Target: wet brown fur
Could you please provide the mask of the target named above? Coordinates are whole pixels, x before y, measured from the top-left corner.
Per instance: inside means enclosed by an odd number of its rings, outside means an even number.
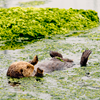
[[[14,77],[12,78],[17,78],[28,77],[32,75],[34,70],[34,66],[31,64],[27,62],[21,61],[20,62],[16,62],[12,63],[8,69],[7,74],[7,76]]]

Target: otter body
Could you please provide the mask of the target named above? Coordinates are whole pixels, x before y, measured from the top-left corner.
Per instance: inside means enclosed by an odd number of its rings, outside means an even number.
[[[48,73],[58,70],[65,70],[65,69],[73,67],[74,63],[73,65],[73,62],[60,61],[60,60],[56,58],[52,58],[52,59],[47,61],[43,61],[39,63],[38,63],[34,66],[36,71],[37,68],[44,69],[42,70],[46,73]]]
[[[37,64],[38,60],[38,56],[34,56],[33,60],[28,62],[21,61],[19,62],[12,63],[8,69],[7,73],[7,77],[8,76],[15,78],[27,77],[34,76],[43,76],[43,72],[48,73],[58,70],[65,70],[65,69],[73,67],[74,63],[73,65],[73,60],[64,58],[63,57],[61,54],[55,51],[50,51],[50,56],[52,57],[51,60],[47,61],[44,61]],[[82,66],[86,66],[88,59],[89,55],[91,54],[91,50],[85,50],[82,54],[80,62],[81,67]]]

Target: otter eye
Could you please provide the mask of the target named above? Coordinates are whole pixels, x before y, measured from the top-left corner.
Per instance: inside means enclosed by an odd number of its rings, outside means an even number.
[[[23,72],[23,69],[21,69],[20,72]]]
[[[29,66],[27,66],[27,69],[31,67]]]

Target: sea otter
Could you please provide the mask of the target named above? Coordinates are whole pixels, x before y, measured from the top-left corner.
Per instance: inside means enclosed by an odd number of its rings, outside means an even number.
[[[50,51],[50,56],[52,57],[49,61],[45,61],[38,63],[38,58],[37,54],[36,57],[35,55],[32,61],[27,62],[23,61],[17,62],[12,63],[8,69],[7,74],[7,76],[9,76],[13,78],[20,78],[25,77],[36,76],[38,77],[43,76],[43,73],[48,73],[58,70],[63,70],[68,68],[73,67],[74,63],[73,65],[73,60],[64,58],[63,57],[61,54],[55,51]],[[85,50],[82,54],[80,62],[81,67],[82,66],[86,66],[88,59],[88,58],[92,51],[90,50]]]

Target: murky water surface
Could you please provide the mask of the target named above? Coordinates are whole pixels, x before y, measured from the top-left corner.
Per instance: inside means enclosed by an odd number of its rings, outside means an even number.
[[[13,99],[19,99],[17,100],[25,99],[27,100],[31,98],[33,100],[33,99],[40,100],[38,99],[49,100],[59,100],[57,99],[69,100],[68,98],[73,99],[71,100],[80,99],[93,99],[98,100],[100,97],[100,67],[100,40],[95,40],[96,36],[93,35],[100,32],[99,27],[94,29],[87,32],[83,32],[86,34],[81,34],[77,37],[70,37],[59,35],[55,36],[50,39],[41,39],[31,44],[27,44],[24,49],[12,50],[1,50],[0,53],[0,95],[1,93],[0,99],[4,99],[3,100],[12,98]],[[6,76],[6,72],[9,66],[12,62],[24,60],[24,61],[28,61],[32,59],[34,55],[38,55],[39,59],[39,61],[46,60],[50,60],[49,51],[52,50],[60,52],[64,57],[73,59],[75,64],[75,66],[66,70],[62,71],[56,71],[50,74],[45,74],[45,77],[41,78],[36,78],[36,77],[17,79],[7,78]],[[80,58],[82,53],[85,49],[89,49],[93,51],[89,58],[88,64],[86,68],[81,68],[79,64]],[[74,33],[72,32],[73,33],[68,33],[70,34]]]
[[[30,44],[25,45],[24,49],[8,50],[0,50],[0,100],[52,100],[77,100],[83,100],[81,99],[88,100],[99,100],[100,98],[100,26],[98,27],[88,31],[84,31],[70,32],[69,34],[65,35],[59,35],[55,36],[50,39],[41,39],[37,41]],[[62,71],[56,71],[52,73],[44,75],[46,76],[42,78],[30,77],[31,78],[14,79],[6,77],[6,73],[9,66],[12,62],[24,60],[24,61],[28,61],[32,59],[33,59],[34,55],[38,55],[39,59],[39,61],[46,60],[50,60],[49,51],[52,50],[60,52],[64,57],[73,59],[75,64],[75,66],[66,70]],[[99,14],[100,10],[99,5],[100,5],[100,1],[98,0],[51,0],[51,1],[43,5],[37,6],[38,7],[54,7],[65,8],[67,9],[71,7],[73,8],[80,9],[93,9],[97,11]],[[90,55],[87,67],[84,68],[80,67],[79,63],[82,52],[86,49],[88,49],[92,50],[92,54]],[[4,7],[8,7],[17,6],[18,2],[20,2],[19,0],[12,0],[6,1],[8,0],[2,0],[1,4],[3,8]],[[73,37],[74,33],[79,33],[78,37],[77,35]],[[28,0],[21,0],[21,2],[25,2],[30,1]],[[68,36],[72,36],[72,37],[68,37]]]

